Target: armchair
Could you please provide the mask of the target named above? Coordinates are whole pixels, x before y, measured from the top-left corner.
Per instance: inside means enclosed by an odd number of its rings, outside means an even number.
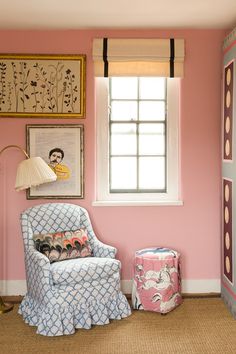
[[[131,311],[127,300],[120,290],[120,261],[115,259],[116,249],[103,243],[98,240],[93,230],[88,213],[85,209],[79,206],[67,203],[50,203],[39,205],[25,210],[21,216],[22,233],[24,243],[27,289],[27,293],[20,304],[19,311],[26,323],[33,326],[37,326],[37,333],[47,336],[55,336],[75,333],[76,328],[90,329],[92,325],[103,325],[109,323],[109,319],[121,319],[130,315]],[[68,231],[74,231],[81,228],[86,229],[93,256],[89,257],[64,260],[57,262],[51,263],[45,255],[36,250],[32,235]]]

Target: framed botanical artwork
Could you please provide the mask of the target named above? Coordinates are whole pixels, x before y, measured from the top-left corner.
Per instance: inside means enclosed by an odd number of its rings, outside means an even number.
[[[85,118],[85,81],[86,59],[85,55],[30,55],[0,54],[0,117],[25,117],[72,118]]]
[[[83,198],[84,188],[84,150],[83,145],[84,129],[82,124],[48,124],[46,125],[38,124],[26,125],[26,139],[27,151],[30,157],[39,156],[44,159],[56,174],[58,179],[54,182],[48,183],[36,187],[32,187],[27,190],[27,199],[70,199]]]

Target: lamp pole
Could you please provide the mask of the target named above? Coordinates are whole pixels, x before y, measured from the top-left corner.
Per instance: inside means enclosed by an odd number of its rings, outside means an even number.
[[[5,147],[0,151],[0,155],[6,150],[10,148],[16,148],[23,152],[23,154],[27,157],[25,158],[29,158],[29,156],[24,149],[17,145],[9,145]]]
[[[14,306],[13,304],[4,303],[4,302],[1,296],[0,297],[0,314],[6,313],[12,310]],[[7,149],[11,147],[13,147],[20,148],[16,145],[10,145],[8,146],[7,146],[0,151],[0,155]],[[23,153],[27,156],[28,156],[26,152],[23,149]],[[4,248],[3,251],[4,253]]]
[[[8,312],[12,310],[14,306],[13,304],[8,304],[4,303],[2,298],[0,295],[0,314],[2,314]]]
[[[54,182],[57,178],[56,174],[52,170],[41,157],[32,157],[31,159],[24,149],[17,145],[9,145],[0,150],[0,155],[6,150],[10,148],[16,148],[20,150],[25,155],[26,159],[20,163],[18,167],[18,172],[20,169],[19,178],[17,173],[15,189],[18,191],[22,190],[45,183]],[[4,303],[2,298],[0,295],[0,314],[8,312],[13,309],[13,305]]]

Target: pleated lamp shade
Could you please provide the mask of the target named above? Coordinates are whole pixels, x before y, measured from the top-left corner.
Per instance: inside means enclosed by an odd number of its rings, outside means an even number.
[[[55,181],[57,178],[56,174],[52,170],[41,157],[31,157],[33,158],[28,158],[24,160],[19,163],[17,171],[15,187],[16,191],[24,190],[25,189],[42,184]]]

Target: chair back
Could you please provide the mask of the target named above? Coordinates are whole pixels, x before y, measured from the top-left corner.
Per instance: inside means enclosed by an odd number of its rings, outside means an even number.
[[[22,231],[24,242],[25,247],[34,246],[32,238],[34,234],[39,234],[52,233],[64,231],[74,231],[81,228],[86,228],[90,242],[92,238],[96,237],[93,231],[87,210],[79,206],[74,204],[64,203],[48,203],[46,204],[42,204],[26,209],[21,215],[21,219]]]

